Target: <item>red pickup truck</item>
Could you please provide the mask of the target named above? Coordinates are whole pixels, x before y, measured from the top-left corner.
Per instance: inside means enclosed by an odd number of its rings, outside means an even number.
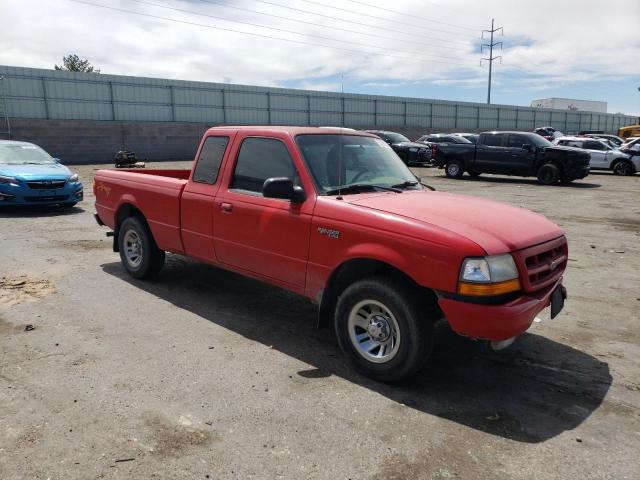
[[[100,170],[95,174],[96,220],[114,230],[114,251],[118,251],[125,269],[135,278],[147,278],[161,271],[166,251],[187,256],[282,287],[305,296],[319,305],[319,325],[333,325],[344,356],[362,373],[380,381],[396,381],[411,376],[423,366],[431,351],[434,321],[444,318],[460,335],[497,342],[509,341],[527,330],[538,313],[550,305],[552,318],[560,311],[567,295],[561,280],[568,261],[567,241],[560,228],[540,215],[519,208],[478,198],[426,189],[385,142],[368,133],[336,128],[266,127],[217,127],[209,129],[202,139],[191,170]]]

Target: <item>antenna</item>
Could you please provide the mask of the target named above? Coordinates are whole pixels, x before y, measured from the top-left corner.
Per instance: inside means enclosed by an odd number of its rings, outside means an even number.
[[[342,178],[342,138],[341,136],[342,132],[342,128],[340,128],[340,133],[338,136],[338,196],[335,198],[338,200],[342,200],[341,191],[342,183],[343,185]]]

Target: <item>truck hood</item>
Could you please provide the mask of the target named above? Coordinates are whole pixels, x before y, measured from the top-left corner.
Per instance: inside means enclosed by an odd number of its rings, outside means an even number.
[[[37,165],[31,164],[0,164],[0,174],[24,180],[49,179],[67,179],[71,174],[70,170],[66,167],[60,164],[41,164]]]
[[[572,147],[560,145],[555,145],[554,143],[554,145],[546,147],[544,147],[544,150],[552,150],[572,152],[578,153],[584,155],[588,155],[590,154],[583,149],[575,147]]]
[[[563,235],[563,231],[556,225],[544,217],[525,209],[477,197],[442,192],[406,191],[402,193],[388,193],[372,196],[359,196],[352,199],[345,195],[344,200],[352,204],[408,218],[445,229],[473,241],[491,255],[514,251],[551,240]]]

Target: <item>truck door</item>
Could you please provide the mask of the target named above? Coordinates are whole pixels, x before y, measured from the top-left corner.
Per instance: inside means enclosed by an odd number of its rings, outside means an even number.
[[[287,137],[275,138],[244,136],[240,133],[231,154],[236,162],[229,162],[225,170],[224,187],[218,191],[214,216],[214,242],[216,254],[220,262],[294,290],[304,291],[311,221],[315,195],[311,195],[308,178],[306,187],[301,181],[299,172],[304,172],[294,146]],[[263,198],[262,187],[265,180],[272,177],[288,177],[306,190],[307,200],[298,204],[284,199]]]
[[[219,171],[222,160],[232,137],[225,135],[213,135],[205,137],[198,150],[195,164],[190,178],[182,193],[180,208],[181,212],[181,231],[183,244],[187,255],[206,261],[212,262],[216,260],[213,240],[214,206],[214,198],[219,186]]]
[[[505,156],[506,163],[505,172],[514,175],[527,175],[531,173],[535,154],[531,150],[523,148],[523,145],[527,144],[534,148],[527,136],[519,134],[509,134],[507,139],[506,148],[507,152]]]
[[[497,133],[486,133],[480,135],[478,143],[476,147],[475,169],[479,172],[494,173],[507,173],[507,169],[508,161],[507,157],[508,153],[506,148],[503,145],[506,135]]]

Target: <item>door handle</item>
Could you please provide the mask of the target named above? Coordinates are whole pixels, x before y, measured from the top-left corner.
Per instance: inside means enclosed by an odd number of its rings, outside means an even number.
[[[233,208],[233,206],[231,203],[225,202],[220,202],[219,205],[221,211],[227,213],[231,213]]]

